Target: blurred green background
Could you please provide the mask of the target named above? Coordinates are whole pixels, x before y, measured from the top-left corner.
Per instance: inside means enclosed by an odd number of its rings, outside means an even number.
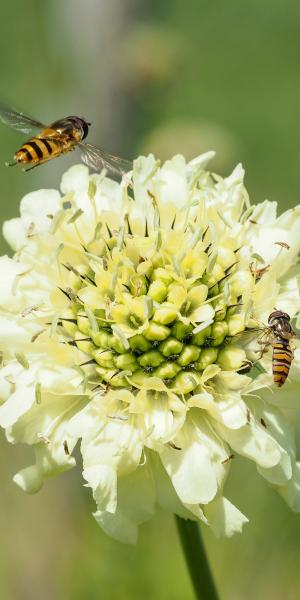
[[[213,148],[218,152],[213,167],[224,175],[240,160],[247,169],[246,182],[252,201],[261,201],[266,197],[278,201],[282,210],[300,200],[300,142],[299,119],[300,93],[299,61],[300,55],[300,4],[292,0],[226,0],[187,0],[153,0],[149,2],[134,0],[70,0],[42,2],[35,0],[2,0],[0,28],[0,98],[48,123],[69,113],[85,116],[94,123],[88,140],[116,154],[132,158],[138,153],[152,151],[163,159],[181,151],[189,157]],[[27,449],[9,446],[1,435],[0,598],[6,600],[78,600],[82,599],[125,600],[191,600],[193,596],[172,517],[161,512],[141,529],[139,543],[135,548],[120,545],[104,535],[90,515],[94,507],[88,491],[82,487],[80,468],[50,481],[38,495],[27,498],[11,481],[12,474],[29,462]],[[281,499],[258,476],[253,465],[235,458],[226,492],[228,497],[251,519],[243,534],[230,540],[216,540],[208,530],[203,531],[213,571],[223,600],[299,599],[300,515],[292,514]],[[63,171],[77,159],[73,154],[26,174],[2,167],[25,138],[1,125],[0,142],[1,219],[16,216],[20,198],[29,191],[43,187],[58,187]],[[8,249],[2,240],[2,252]]]

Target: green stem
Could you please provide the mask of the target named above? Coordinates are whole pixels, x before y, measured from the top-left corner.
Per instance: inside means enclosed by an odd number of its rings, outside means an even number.
[[[199,527],[197,522],[183,519],[177,516],[175,518],[180,538],[186,561],[194,588],[197,600],[218,600],[218,596],[207,559],[201,536]]]

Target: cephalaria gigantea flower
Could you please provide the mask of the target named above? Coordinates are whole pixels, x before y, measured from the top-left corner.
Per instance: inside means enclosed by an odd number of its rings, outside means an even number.
[[[104,531],[123,542],[135,542],[139,524],[151,518],[157,504],[184,518],[206,522],[218,536],[239,532],[247,519],[224,494],[224,487],[236,453],[256,462],[258,472],[276,488],[294,510],[300,510],[300,482],[293,428],[283,409],[295,407],[298,401],[294,392],[300,378],[300,356],[297,348],[287,382],[280,390],[273,385],[270,345],[259,357],[257,344],[274,306],[296,319],[299,303],[300,206],[277,217],[274,201],[251,205],[243,183],[243,170],[240,165],[225,179],[206,170],[211,152],[188,163],[179,155],[160,166],[152,155],[135,160],[133,171],[118,184],[103,173],[90,175],[85,165],[74,166],[63,175],[61,191],[41,190],[26,195],[21,202],[20,217],[4,223],[4,236],[14,250],[14,258],[2,256],[0,292],[0,343],[2,352],[0,421],[9,442],[29,444],[34,450],[35,462],[15,475],[14,481],[29,494],[38,491],[47,477],[75,466],[74,447],[80,444],[84,481],[91,488],[96,505],[95,518]]]

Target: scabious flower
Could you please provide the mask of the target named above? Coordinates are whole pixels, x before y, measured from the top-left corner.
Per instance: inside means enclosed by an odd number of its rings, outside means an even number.
[[[21,200],[20,217],[4,223],[4,236],[16,253],[13,258],[2,256],[0,291],[0,341],[2,353],[0,422],[10,442],[32,445],[36,461],[16,474],[13,480],[28,493],[39,491],[46,477],[75,466],[74,447],[80,443],[84,478],[98,506],[94,516],[103,529],[112,536],[127,543],[136,541],[138,525],[151,517],[157,504],[181,517],[205,522],[219,535],[230,535],[240,530],[247,519],[224,495],[224,486],[236,453],[255,461],[259,473],[278,489],[293,509],[300,510],[300,484],[293,428],[283,409],[291,406],[292,392],[300,377],[300,355],[297,349],[289,378],[281,391],[272,384],[270,349],[257,364],[258,353],[244,331],[252,328],[256,340],[275,306],[295,317],[299,308],[300,206],[276,217],[276,202],[251,205],[243,183],[243,170],[240,165],[225,180],[205,169],[212,152],[187,163],[180,155],[160,166],[152,155],[136,159],[132,173],[118,183],[100,174],[90,175],[85,165],[74,166],[63,175],[61,193],[51,189],[30,193]]]

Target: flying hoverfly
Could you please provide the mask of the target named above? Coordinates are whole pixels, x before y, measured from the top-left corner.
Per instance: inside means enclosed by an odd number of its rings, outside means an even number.
[[[132,164],[128,161],[112,155],[95,146],[83,141],[88,134],[89,128],[91,124],[84,119],[76,116],[68,116],[46,125],[37,120],[11,109],[4,108],[0,106],[0,118],[3,123],[21,132],[28,134],[35,130],[41,131],[26,141],[15,154],[13,163],[6,163],[7,166],[13,166],[17,164],[28,166],[27,171],[53,159],[76,149],[79,149],[82,161],[91,168],[97,171],[104,168],[111,173],[121,176],[132,169]]]
[[[290,322],[290,317],[288,313],[276,309],[268,316],[268,325],[252,331],[262,331],[261,339],[257,341],[262,347],[258,361],[261,359],[268,347],[272,346],[272,365],[273,381],[277,387],[281,387],[285,382],[288,376],[294,355],[290,343],[291,339],[296,336]],[[247,370],[248,366],[246,363],[243,371]],[[251,363],[251,368],[256,363]],[[242,332],[242,335],[249,332]],[[250,363],[252,361],[245,361]]]

